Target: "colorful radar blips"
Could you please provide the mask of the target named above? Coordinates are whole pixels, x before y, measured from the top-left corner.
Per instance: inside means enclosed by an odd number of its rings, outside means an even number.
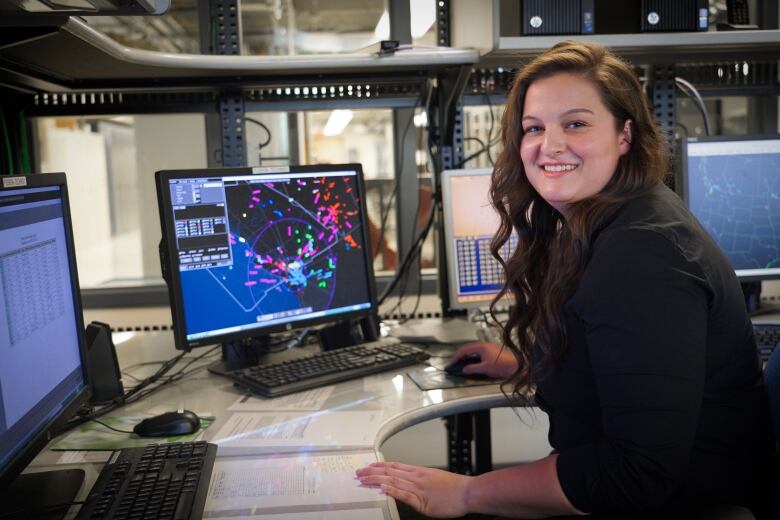
[[[331,308],[336,290],[336,274],[341,253],[364,246],[354,238],[354,232],[360,225],[360,217],[352,179],[321,177],[300,179],[291,182],[268,182],[260,184],[240,184],[229,187],[227,195],[232,212],[230,239],[236,265],[243,258],[246,263],[244,284],[252,296],[253,303],[258,303],[269,296],[269,291],[293,294],[317,307]],[[240,206],[241,214],[235,214]]]

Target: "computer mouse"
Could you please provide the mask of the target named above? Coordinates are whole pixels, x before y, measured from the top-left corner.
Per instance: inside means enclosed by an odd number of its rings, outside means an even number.
[[[446,366],[444,370],[449,376],[466,377],[473,377],[478,376],[475,374],[463,374],[463,369],[465,366],[481,362],[480,356],[476,355],[468,355]]]
[[[142,437],[162,437],[189,434],[199,431],[200,425],[200,419],[196,414],[188,410],[179,410],[174,412],[169,412],[142,420],[133,428],[133,432]]]

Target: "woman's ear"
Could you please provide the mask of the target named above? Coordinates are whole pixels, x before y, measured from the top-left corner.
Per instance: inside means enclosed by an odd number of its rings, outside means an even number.
[[[630,149],[633,141],[632,134],[632,122],[629,118],[624,124],[624,127],[619,136],[619,140],[620,154],[623,155],[627,153]]]

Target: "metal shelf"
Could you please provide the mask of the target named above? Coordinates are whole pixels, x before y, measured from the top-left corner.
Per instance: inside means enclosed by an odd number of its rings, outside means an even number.
[[[163,53],[129,48],[119,44],[76,18],[3,17],[0,22],[0,83],[24,93],[130,92],[136,90],[172,91],[197,89],[258,88],[346,83],[372,78],[421,79],[433,76],[447,69],[468,66],[478,61],[478,52],[471,50],[447,49],[428,49],[400,51],[393,55],[380,57],[373,53],[290,56],[219,56]]]
[[[763,59],[776,59],[780,53],[780,30],[757,30],[753,31],[720,31],[677,33],[640,33],[636,34],[541,36],[498,37],[495,49],[482,57],[481,63],[506,63],[516,60],[527,59],[564,40],[591,41],[607,46],[619,55],[639,63],[661,63],[665,61],[708,61],[746,59],[752,60]]]

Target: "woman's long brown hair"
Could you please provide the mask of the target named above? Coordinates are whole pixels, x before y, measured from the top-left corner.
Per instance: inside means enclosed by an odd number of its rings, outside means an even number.
[[[503,342],[514,354],[518,361],[518,370],[510,379],[515,395],[534,387],[539,375],[554,368],[566,348],[566,333],[563,309],[576,290],[587,263],[595,234],[611,220],[622,204],[661,182],[667,171],[665,144],[655,126],[647,101],[637,77],[630,66],[600,45],[567,41],[559,43],[524,66],[514,81],[502,119],[503,148],[493,172],[490,194],[491,202],[500,216],[500,226],[492,241],[491,251],[504,268],[506,275],[505,284],[491,306],[491,312],[506,293],[510,292],[515,302],[503,327]],[[631,120],[631,143],[629,152],[619,158],[615,174],[599,194],[571,205],[566,219],[537,193],[528,180],[519,152],[523,132],[521,123],[526,93],[532,82],[559,73],[577,74],[597,87],[602,101],[614,117],[616,131],[621,132],[627,120]],[[498,253],[515,230],[519,239],[515,251],[504,261]],[[533,355],[535,344],[542,356]]]

